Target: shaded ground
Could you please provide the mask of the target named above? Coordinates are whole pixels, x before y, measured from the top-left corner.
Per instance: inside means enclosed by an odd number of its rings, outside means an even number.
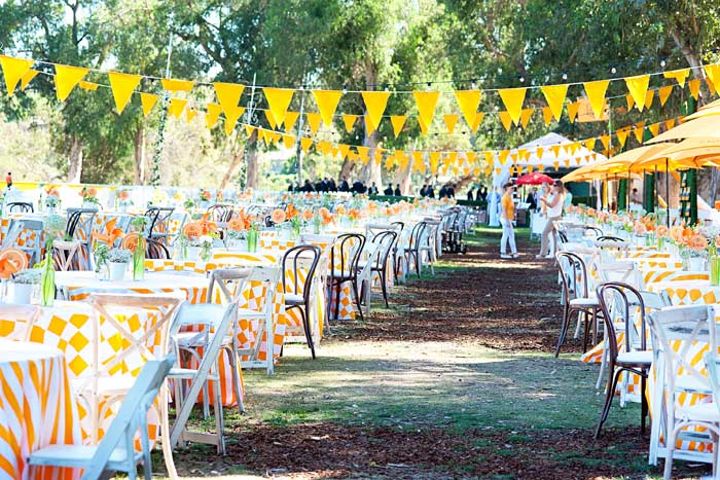
[[[234,478],[408,478],[431,479],[457,478],[536,479],[655,478],[660,469],[646,466],[647,440],[639,434],[639,407],[613,408],[602,440],[591,438],[602,400],[594,388],[598,367],[579,363],[577,353],[564,353],[559,360],[551,356],[559,323],[556,276],[552,263],[533,259],[536,247],[521,236],[520,250],[527,252],[519,261],[498,260],[496,231],[482,231],[473,239],[468,256],[444,257],[433,278],[424,277],[394,291],[391,309],[374,308],[370,321],[336,325],[313,362],[303,346],[288,346],[276,375],[269,377],[260,372],[245,372],[248,413],[242,417],[227,409],[229,456],[219,459],[211,447],[195,446],[175,457],[182,476],[221,475]],[[692,470],[678,461],[688,477],[707,469]],[[564,351],[577,351],[577,341]]]

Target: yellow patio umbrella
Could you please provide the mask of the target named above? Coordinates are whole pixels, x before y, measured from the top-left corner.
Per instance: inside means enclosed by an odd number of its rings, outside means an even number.
[[[720,119],[717,115],[710,115],[688,121],[677,126],[661,134],[646,142],[648,144],[654,144],[671,140],[694,138],[720,138],[720,127],[719,129]]]
[[[707,106],[690,115],[685,118],[686,121],[690,121],[699,118],[707,117],[712,116],[716,116],[720,115],[720,103],[711,107]]]

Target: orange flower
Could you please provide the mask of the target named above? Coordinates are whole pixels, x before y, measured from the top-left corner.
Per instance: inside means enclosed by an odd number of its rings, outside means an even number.
[[[634,222],[633,230],[636,235],[644,235],[647,231],[647,229],[644,223],[640,221],[635,221],[637,222]]]
[[[287,219],[285,210],[280,209],[274,209],[271,215],[271,220],[272,220],[274,224],[278,224],[283,223]]]
[[[50,196],[55,197],[59,197],[59,192],[55,186],[48,186],[46,189],[46,195],[50,197]]]
[[[299,213],[298,211],[293,204],[288,204],[285,210],[286,219],[289,220],[293,219]]]
[[[339,215],[343,215],[347,213],[347,211],[344,205],[337,205],[335,209],[335,213]]]
[[[227,225],[228,229],[233,231],[240,232],[249,229],[252,224],[253,220],[251,216],[240,210],[231,218]]]
[[[129,199],[129,192],[125,190],[123,190],[118,193],[118,199],[121,201],[125,201]]]
[[[186,237],[191,239],[200,237],[203,234],[201,225],[196,222],[192,222],[185,225],[183,232]]]
[[[683,237],[683,227],[681,226],[673,226],[672,228],[671,226],[669,233],[672,240],[678,243],[683,243],[684,238]]]
[[[308,210],[304,210],[302,214],[302,218],[306,221],[311,221],[314,215],[312,211],[313,210],[306,209]]]
[[[97,195],[97,191],[95,188],[91,187],[86,190],[86,196],[94,197]]]
[[[205,214],[198,222],[201,229],[202,235],[207,235],[212,234],[217,232],[217,224],[209,220],[208,214]]]
[[[348,217],[353,220],[356,220],[360,218],[360,210],[355,208],[351,208],[348,213]]]
[[[698,233],[696,233],[689,237],[688,242],[688,247],[694,250],[704,250],[707,246],[708,242],[706,237]]]
[[[658,237],[667,237],[669,232],[669,231],[668,227],[661,225],[656,228],[656,233]]]

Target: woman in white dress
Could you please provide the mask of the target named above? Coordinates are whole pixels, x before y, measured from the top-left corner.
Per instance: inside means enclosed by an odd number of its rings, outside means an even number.
[[[550,234],[554,236],[555,228],[554,223],[561,218],[564,205],[565,190],[562,181],[556,180],[551,191],[549,196],[545,196],[540,200],[544,211],[547,213],[547,223],[542,233],[540,253],[535,258],[553,258],[549,251],[550,243]]]

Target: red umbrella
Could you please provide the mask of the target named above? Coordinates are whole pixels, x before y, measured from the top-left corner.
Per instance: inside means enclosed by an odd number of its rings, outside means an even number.
[[[554,179],[545,174],[538,172],[532,172],[521,176],[516,179],[516,185],[539,185],[544,183],[551,184],[554,182]]]

